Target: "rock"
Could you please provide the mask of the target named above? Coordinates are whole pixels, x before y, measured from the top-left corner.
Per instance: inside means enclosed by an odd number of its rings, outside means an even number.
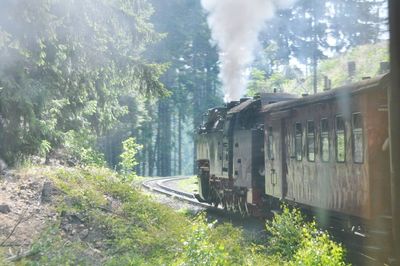
[[[52,195],[56,195],[59,194],[60,191],[54,186],[52,182],[47,181],[45,182],[44,182],[41,195],[41,202],[43,203],[47,203],[51,202],[51,199]]]
[[[82,241],[83,240],[88,236],[89,232],[89,230],[87,229],[83,229],[83,230],[79,232],[79,237]]]
[[[6,214],[10,212],[11,212],[11,210],[9,206],[10,205],[5,204],[1,204],[0,207],[0,213]]]
[[[7,165],[4,160],[3,161],[0,157],[0,173],[1,173],[5,170],[7,169]]]
[[[35,181],[30,181],[32,182],[28,183],[27,187],[32,190],[37,190],[40,186],[39,182]]]

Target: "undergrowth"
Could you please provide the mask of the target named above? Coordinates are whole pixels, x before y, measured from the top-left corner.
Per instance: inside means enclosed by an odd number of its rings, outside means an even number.
[[[268,255],[269,254],[280,260],[281,264],[290,265],[307,265],[312,266],[317,265],[326,266],[335,266],[346,265],[345,260],[345,250],[341,245],[332,241],[328,233],[320,230],[317,227],[315,221],[309,222],[306,221],[299,210],[295,209],[290,210],[288,206],[283,206],[283,212],[275,216],[272,221],[267,221],[266,226],[267,231],[270,235],[266,250]]]
[[[181,239],[186,237],[189,230],[190,222],[183,214],[173,212],[168,208],[154,202],[147,196],[134,189],[127,183],[122,181],[115,173],[103,168],[85,168],[81,169],[63,169],[47,173],[56,185],[63,193],[57,204],[60,217],[58,224],[54,224],[48,227],[54,229],[43,233],[32,247],[32,256],[22,262],[28,265],[60,265],[60,261],[64,265],[92,265],[95,259],[97,264],[112,265],[155,265],[168,264],[172,262],[181,246]],[[67,221],[73,224],[72,230],[76,230],[75,234],[63,226]],[[81,238],[78,231],[89,230],[88,237]]]
[[[35,241],[28,255],[19,262],[22,265],[173,265],[177,266],[206,265],[222,266],[227,265],[345,265],[343,248],[332,241],[326,233],[318,231],[314,223],[305,222],[298,210],[290,210],[285,207],[281,215],[276,215],[272,221],[267,222],[268,242],[261,245],[244,238],[242,230],[229,224],[219,224],[207,220],[203,213],[192,219],[186,215],[154,202],[150,197],[145,195],[120,178],[116,173],[104,168],[62,168],[55,170],[47,170],[40,174],[49,177],[60,192],[52,203],[60,214],[57,222],[51,224]]]

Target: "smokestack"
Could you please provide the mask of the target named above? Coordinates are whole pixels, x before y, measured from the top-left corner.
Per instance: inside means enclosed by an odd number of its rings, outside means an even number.
[[[331,80],[326,76],[324,76],[324,91],[327,91],[331,89]]]
[[[350,61],[349,63],[348,61],[348,75],[350,80],[355,76],[356,70],[356,63],[354,61]]]
[[[221,65],[220,66],[220,76],[225,92],[225,101],[239,100],[241,96],[245,94],[248,78],[248,68],[253,61],[254,57],[254,52],[259,45],[258,40],[258,36],[267,20],[272,18],[277,9],[289,8],[296,0],[253,0],[249,1],[241,0],[201,0],[202,7],[208,12],[208,24],[211,30],[212,38],[218,46]]]

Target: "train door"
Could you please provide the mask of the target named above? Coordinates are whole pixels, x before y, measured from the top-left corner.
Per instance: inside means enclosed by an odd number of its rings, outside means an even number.
[[[267,126],[266,131],[266,159],[266,177],[265,188],[266,194],[279,198],[285,197],[285,190],[286,184],[284,187],[282,182],[286,182],[286,176],[282,176],[285,174],[283,163],[285,152],[281,152],[286,150],[286,146],[284,142],[284,129],[282,120],[274,120]]]

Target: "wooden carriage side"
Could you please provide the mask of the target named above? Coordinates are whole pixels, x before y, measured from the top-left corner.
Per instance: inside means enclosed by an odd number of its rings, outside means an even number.
[[[387,137],[387,114],[378,106],[384,106],[386,101],[386,92],[387,76],[380,77],[319,94],[288,102],[275,104],[267,106],[263,109],[266,126],[265,130],[266,168],[266,179],[265,183],[267,195],[293,202],[318,210],[326,210],[338,215],[346,215],[368,219],[384,211],[388,203],[380,197],[386,192],[388,182],[388,165],[382,147]],[[378,128],[377,121],[382,125]]]

